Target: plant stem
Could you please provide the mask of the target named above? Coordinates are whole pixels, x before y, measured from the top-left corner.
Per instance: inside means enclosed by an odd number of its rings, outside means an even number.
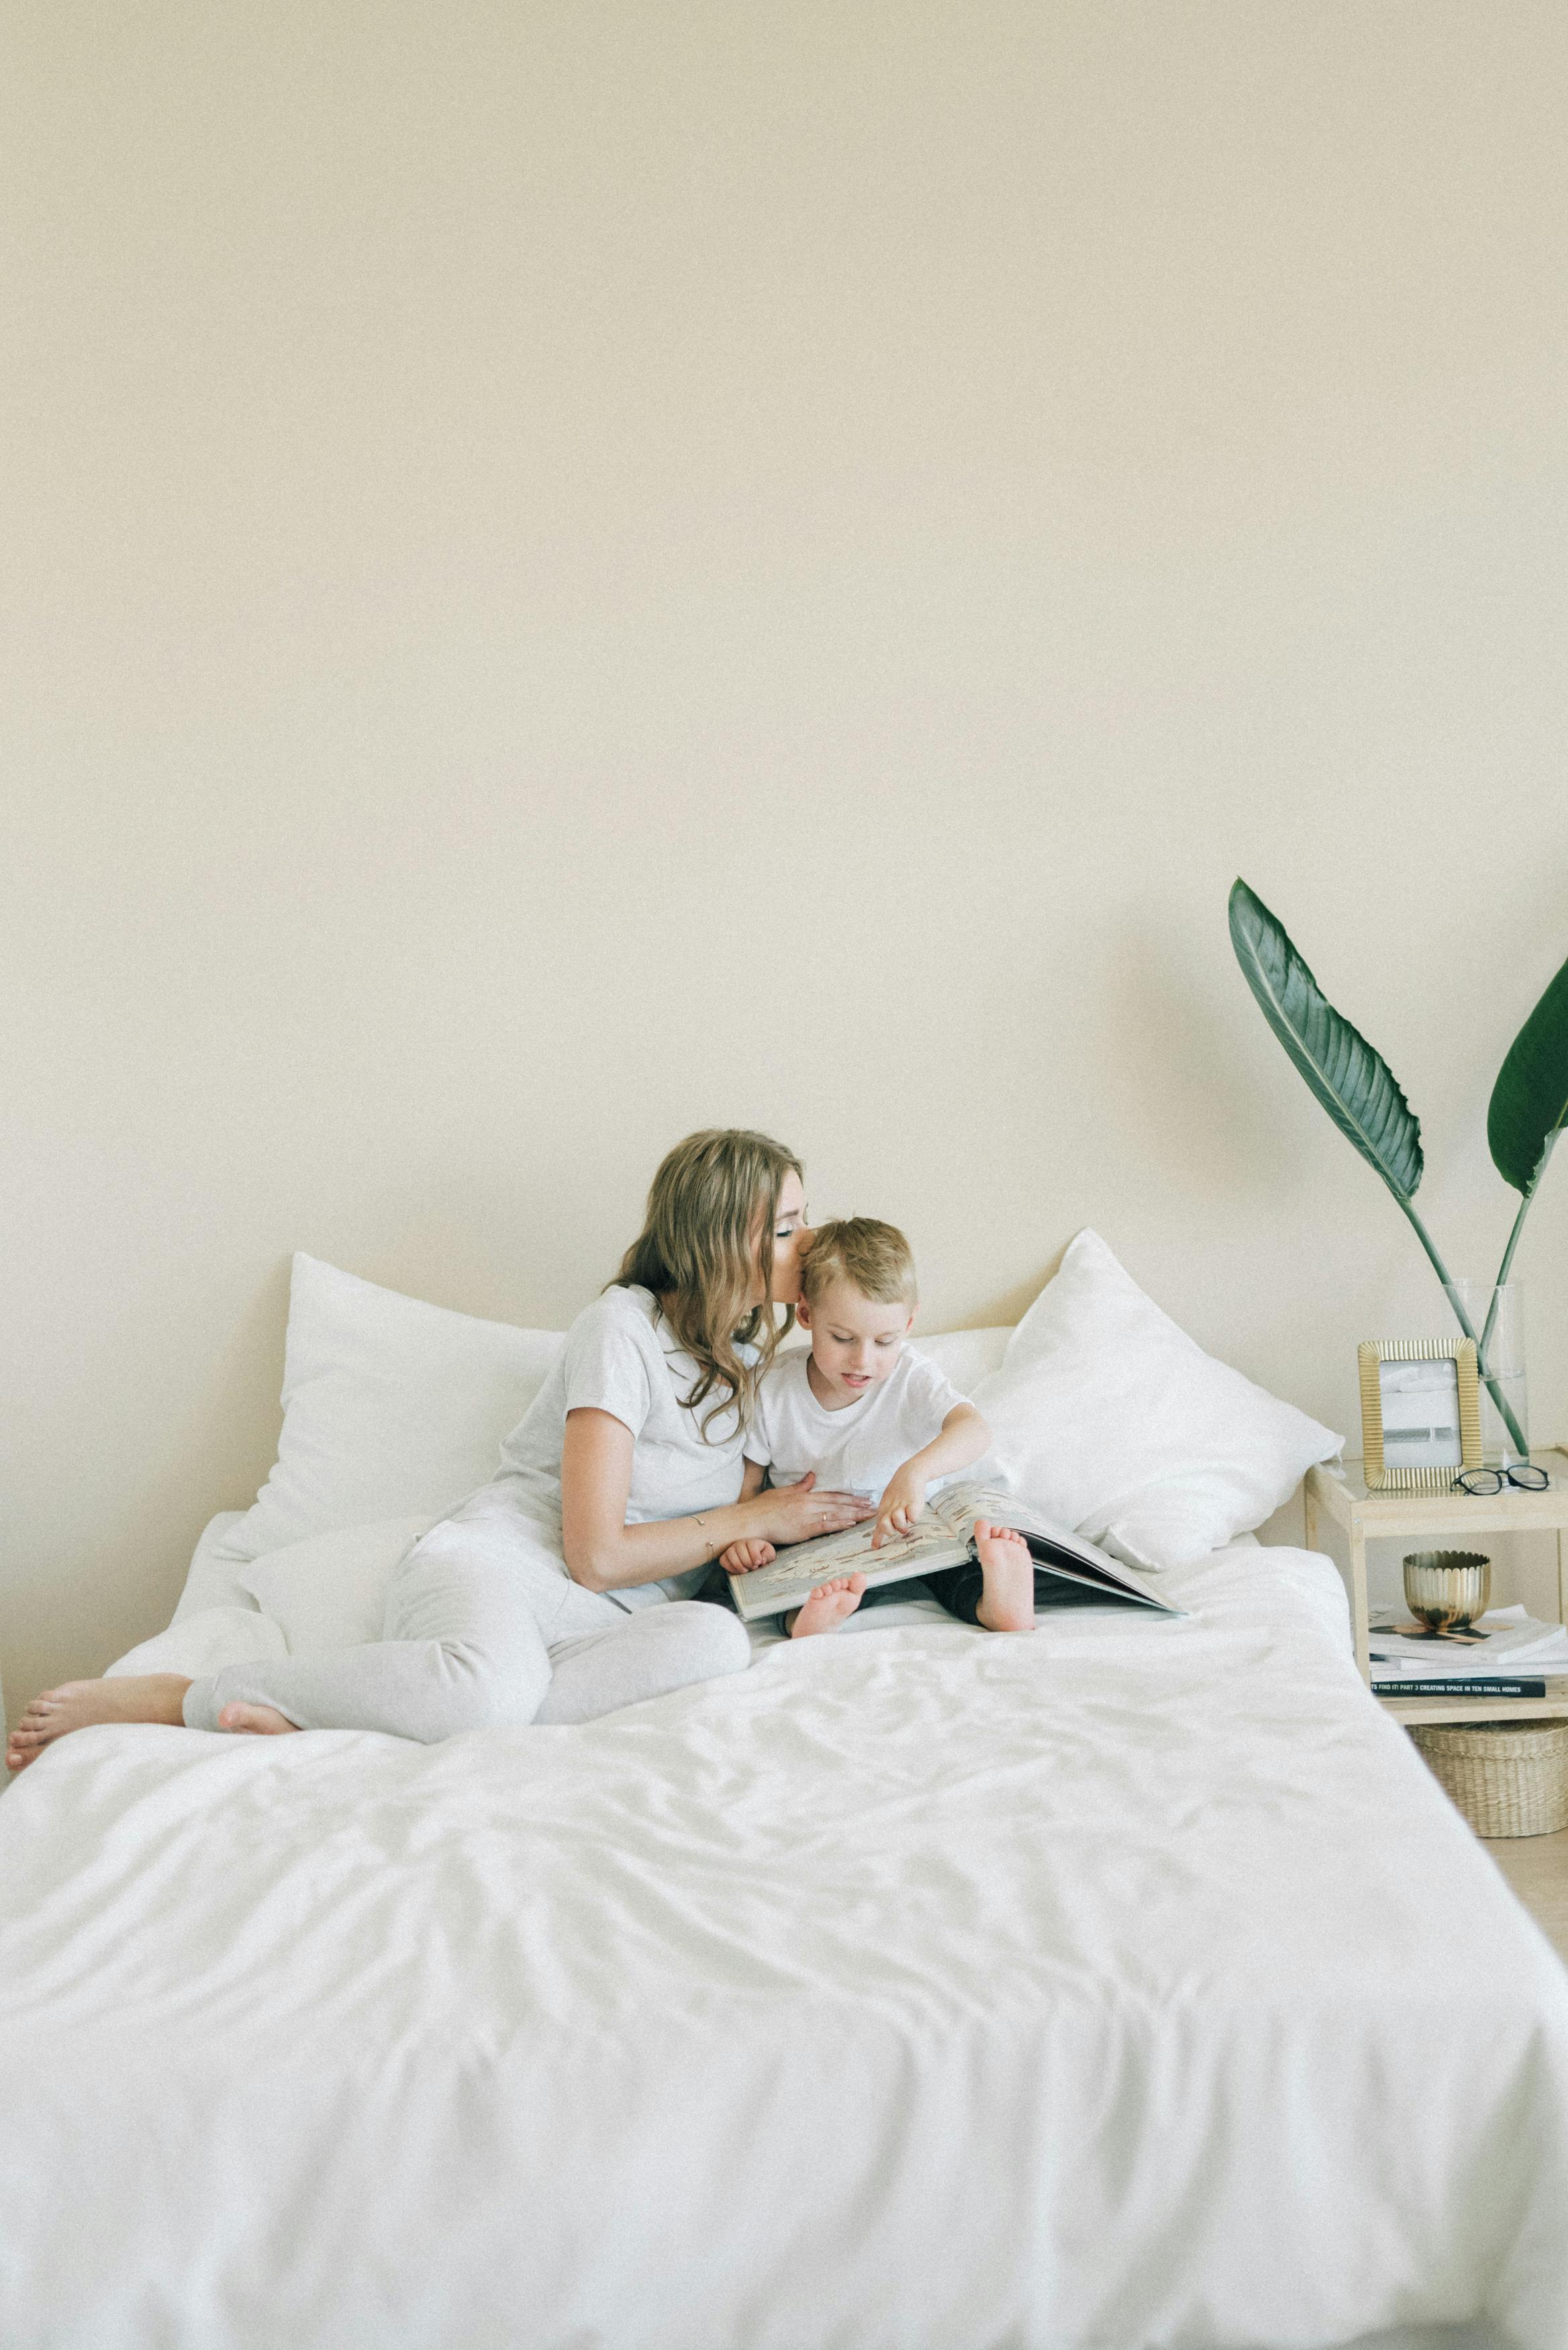
[[[1421,1219],[1409,1199],[1395,1193],[1398,1202],[1412,1226],[1441,1284],[1447,1291],[1452,1289],[1451,1278]],[[1455,1309],[1466,1336],[1474,1339],[1476,1335],[1457,1302]]]
[[[1522,1195],[1521,1207],[1511,1228],[1494,1286],[1493,1295],[1481,1343],[1482,1353],[1490,1345],[1499,1306],[1500,1292],[1507,1281],[1525,1216],[1534,1196],[1532,1191]]]
[[[1457,1293],[1449,1274],[1420,1218],[1409,1200],[1396,1194],[1447,1294],[1464,1336],[1477,1344],[1478,1370],[1521,1457],[1528,1457],[1528,1449],[1515,1415],[1499,1383],[1487,1367],[1482,1347]],[[1517,1219],[1503,1263],[1506,1271],[1522,1217]],[[1492,1325],[1489,1318],[1486,1334],[1490,1336]]]

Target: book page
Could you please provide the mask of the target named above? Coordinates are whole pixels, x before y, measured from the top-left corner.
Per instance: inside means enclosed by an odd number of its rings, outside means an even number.
[[[799,1604],[818,1583],[861,1572],[878,1583],[918,1575],[939,1565],[954,1564],[968,1551],[968,1520],[959,1534],[929,1508],[910,1534],[892,1536],[874,1550],[872,1521],[784,1550],[771,1565],[730,1579],[738,1605],[743,1597],[745,1614],[775,1612]]]
[[[1001,1488],[970,1480],[959,1480],[930,1493],[927,1502],[928,1513],[966,1542],[971,1539],[973,1522],[979,1517],[1001,1523],[1012,1523],[1011,1513],[1018,1505],[1018,1498]]]

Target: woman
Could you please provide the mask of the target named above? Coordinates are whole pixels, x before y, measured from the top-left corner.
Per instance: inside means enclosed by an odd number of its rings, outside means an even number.
[[[70,1683],[34,1700],[10,1737],[6,1765],[20,1769],[56,1737],[91,1723],[137,1721],[263,1734],[315,1727],[375,1730],[428,1742],[478,1728],[583,1721],[747,1665],[750,1643],[733,1614],[691,1598],[722,1548],[746,1537],[789,1544],[870,1515],[863,1501],[800,1485],[742,1499],[742,1440],[757,1383],[782,1336],[769,1305],[795,1303],[805,1234],[802,1169],[792,1153],[759,1133],[717,1129],[691,1136],[670,1153],[655,1176],[643,1228],[611,1286],[574,1322],[558,1365],[503,1449],[501,1474],[413,1545],[392,1578],[382,1641],[326,1655],[228,1668],[200,1681],[171,1674]]]

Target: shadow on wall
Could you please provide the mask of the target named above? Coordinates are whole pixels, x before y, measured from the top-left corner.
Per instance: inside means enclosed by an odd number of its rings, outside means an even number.
[[[961,1323],[951,1326],[966,1328],[983,1328],[1017,1323],[1059,1269],[1072,1235],[1068,1235],[1053,1256],[1043,1264],[1038,1273],[987,1301]]]
[[[1155,907],[1140,907],[1123,922],[1112,965],[1104,1084],[1123,1109],[1126,1128],[1138,1135],[1141,1151],[1189,1199],[1230,1203],[1241,1191],[1277,1198],[1295,1189],[1301,1168],[1275,1096],[1254,1075],[1251,1003],[1238,979],[1233,1005],[1220,994],[1221,975],[1188,933]],[[1227,946],[1223,980],[1234,979]]]
[[[1245,990],[1238,984],[1234,1004],[1222,999],[1221,988],[1233,976],[1228,959],[1220,972],[1160,907],[1142,905],[1128,910],[1108,951],[1108,985],[1101,1076],[1116,1122],[1109,1141],[1135,1153],[1142,1170],[1158,1169],[1162,1185],[1184,1202],[1232,1208],[1239,1194],[1277,1199],[1301,1188],[1302,1161],[1274,1095],[1257,1072]],[[1071,1232],[1035,1274],[989,1298],[964,1320],[965,1328],[1017,1322],[1059,1268]],[[1097,1222],[1092,1207],[1082,1222]]]
[[[1142,1170],[1157,1169],[1163,1186],[1185,1203],[1232,1208],[1239,1194],[1276,1200],[1302,1188],[1302,1161],[1273,1094],[1257,1071],[1248,998],[1239,983],[1231,1003],[1221,992],[1234,975],[1228,952],[1220,970],[1165,910],[1153,903],[1128,909],[1107,949],[1107,1001],[1100,1075],[1116,1121],[1108,1140],[1135,1153]],[[986,1300],[962,1325],[969,1328],[1018,1321],[1058,1269],[1071,1232],[1036,1274]]]
[[[17,1628],[17,1644],[44,1659],[41,1682],[93,1672],[166,1623],[182,1586],[192,1550],[206,1521],[222,1507],[248,1506],[275,1460],[281,1420],[279,1396],[290,1269],[285,1257],[229,1305],[204,1377],[191,1389],[169,1389],[169,1416],[157,1416],[157,1451],[143,1452],[140,1477],[119,1493],[115,1515],[115,1555],[134,1571],[115,1576],[113,1602],[104,1604],[104,1557],[84,1529],[46,1586],[15,1591],[10,1604],[16,1617],[34,1611],[38,1620]],[[82,1639],[82,1626],[91,1625],[90,1640]]]

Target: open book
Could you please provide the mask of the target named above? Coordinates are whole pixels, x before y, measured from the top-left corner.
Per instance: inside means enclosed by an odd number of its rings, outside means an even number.
[[[929,1496],[926,1513],[909,1535],[894,1536],[874,1550],[870,1523],[783,1549],[771,1565],[729,1577],[732,1595],[742,1619],[752,1620],[798,1607],[825,1579],[861,1573],[872,1588],[975,1561],[971,1528],[977,1517],[1012,1527],[1024,1537],[1037,1567],[1060,1579],[1063,1598],[1129,1604],[1172,1617],[1181,1613],[1156,1596],[1136,1574],[1080,1537],[1055,1525],[1013,1493],[966,1482],[943,1487]]]

